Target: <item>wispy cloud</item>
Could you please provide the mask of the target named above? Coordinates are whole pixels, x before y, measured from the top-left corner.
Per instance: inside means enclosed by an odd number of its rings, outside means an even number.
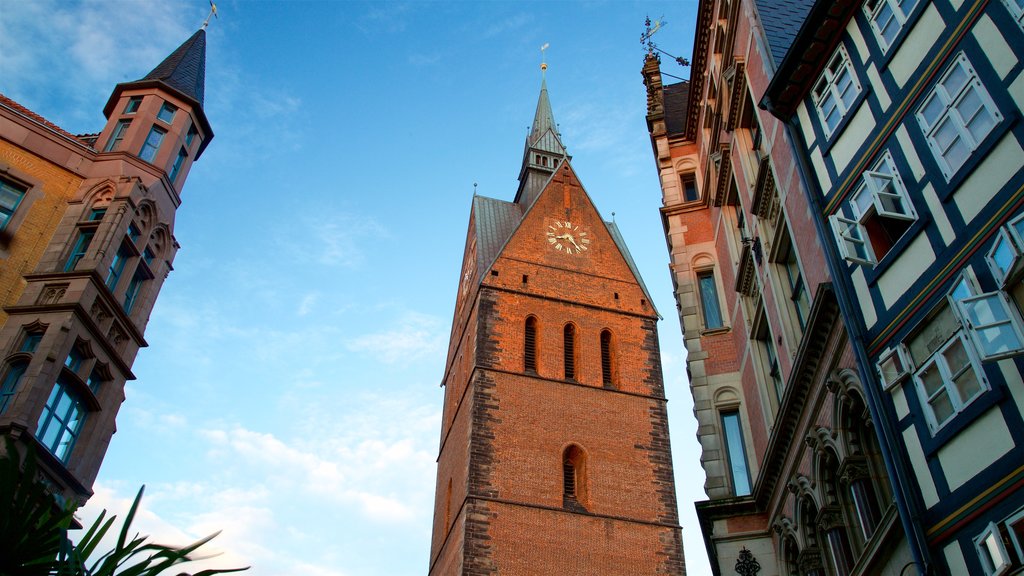
[[[349,350],[367,353],[388,364],[405,362],[431,355],[440,355],[444,353],[447,334],[441,321],[435,317],[417,313],[409,313],[399,321],[394,329],[364,335],[347,340],[346,346]]]
[[[80,118],[50,118],[74,131],[76,122],[94,119],[95,102],[103,102],[115,83],[141,78],[188,36],[193,13],[191,4],[179,2],[107,2],[101,1],[69,2],[41,0],[30,2],[4,2],[0,30],[0,91],[8,92],[13,87],[17,87],[16,94],[9,94],[27,105],[45,110],[57,102],[92,103],[74,108],[90,112]],[[59,86],[43,85],[43,79],[57,75],[68,80]],[[49,70],[48,75],[38,74],[41,69]]]

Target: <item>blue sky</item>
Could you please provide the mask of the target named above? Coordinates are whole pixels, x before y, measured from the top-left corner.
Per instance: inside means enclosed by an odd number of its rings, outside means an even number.
[[[669,22],[656,38],[664,50],[689,58],[697,2],[345,2],[222,0],[208,32],[206,112],[217,136],[190,173],[174,230],[181,247],[153,314],[118,420],[118,428],[84,517],[104,508],[123,511],[141,484],[148,486],[138,528],[164,542],[181,543],[221,529],[208,565],[252,565],[251,575],[409,576],[427,573],[442,394],[442,375],[474,182],[480,194],[511,201],[540,86],[540,45],[549,42],[547,79],[554,115],[583,184],[606,220],[613,213],[661,314],[660,332],[688,574],[710,574],[692,503],[704,498],[698,446],[659,213],[660,191],[644,119],[646,97],[640,74],[644,53],[639,41],[646,15]],[[209,8],[204,0],[147,2],[113,1],[0,0],[0,91],[73,133],[97,132],[105,125],[101,110],[116,83],[141,78],[201,25]],[[689,71],[666,59],[665,71],[685,77]]]

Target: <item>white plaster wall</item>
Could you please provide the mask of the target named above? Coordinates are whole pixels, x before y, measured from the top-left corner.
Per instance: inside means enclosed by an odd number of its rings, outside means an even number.
[[[920,490],[926,508],[932,508],[939,500],[918,436],[914,426],[904,430],[902,434],[912,468]]]
[[[956,435],[938,451],[938,458],[951,491],[960,487],[1014,447],[1014,443],[1001,412],[996,408],[992,408]]]
[[[954,193],[953,202],[960,211],[965,223],[970,224],[973,219],[988,204],[1019,169],[1024,158],[1024,151],[1012,133],[1006,133],[981,163]]]
[[[858,109],[830,150],[830,155],[833,160],[837,175],[841,174],[846,168],[852,158],[863,144],[865,135],[870,134],[876,125],[876,120],[870,108],[862,102]]]
[[[851,274],[851,278],[864,320],[866,328],[870,329],[877,322],[877,316],[874,308],[874,304],[869,291],[862,266],[856,266]]]
[[[912,78],[921,62],[921,55],[936,44],[939,35],[945,28],[945,23],[933,4],[929,4],[923,12],[917,23],[905,38],[889,64],[888,68],[898,86],[903,89],[908,80]]]
[[[987,14],[983,14],[973,28],[972,33],[990,60],[993,67],[1001,78],[1005,80],[1011,69],[1017,64],[1018,60],[1006,40]]]
[[[889,310],[896,301],[908,291],[913,283],[921,278],[927,270],[935,261],[935,253],[928,236],[922,233],[918,235],[904,250],[897,255],[896,261],[891,263],[886,270],[878,279],[878,284],[884,307]]]

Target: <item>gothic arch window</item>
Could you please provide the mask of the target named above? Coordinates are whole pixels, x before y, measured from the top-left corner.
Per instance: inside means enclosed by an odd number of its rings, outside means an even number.
[[[563,346],[564,368],[564,376],[566,380],[575,380],[577,376],[576,362],[577,358],[576,343],[576,334],[577,330],[574,324],[568,322],[563,329]]]
[[[782,560],[783,570],[782,574],[786,576],[801,576],[799,568],[800,550],[798,545],[793,536],[789,535],[783,538],[782,545],[782,552],[781,556]]]
[[[827,558],[833,574],[842,575],[850,574],[854,563],[844,511],[850,509],[839,482],[839,457],[832,449],[825,448],[818,456],[817,469],[817,480],[823,505],[817,520],[819,530],[827,544]]]
[[[602,376],[602,384],[606,387],[613,387],[616,383],[615,372],[614,345],[612,334],[610,330],[604,329],[600,335],[601,362]]]
[[[798,499],[797,510],[797,520],[798,530],[804,541],[804,546],[798,553],[797,561],[799,572],[802,576],[825,576],[820,550],[818,544],[817,522],[818,518],[818,509],[810,493],[806,493]]]
[[[573,444],[565,448],[562,455],[562,472],[563,506],[570,509],[585,509],[588,500],[586,455],[582,448],[577,445]]]
[[[872,537],[881,520],[882,491],[875,479],[884,477],[880,452],[874,430],[864,402],[858,393],[849,390],[844,397],[838,413],[848,457],[843,460],[839,470],[839,475],[842,488],[849,499],[849,513],[857,528],[856,533],[863,546]]]
[[[533,373],[537,373],[537,319],[533,316],[528,316],[525,322],[524,333],[524,370]]]

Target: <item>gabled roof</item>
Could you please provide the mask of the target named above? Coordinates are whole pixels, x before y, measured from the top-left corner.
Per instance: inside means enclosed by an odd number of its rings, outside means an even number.
[[[770,55],[776,68],[778,67],[789,50],[809,12],[815,0],[755,0],[759,18],[768,41]]]
[[[634,261],[622,235],[615,222],[610,222],[606,221],[604,222],[627,264],[629,268],[642,290],[652,308],[660,320],[662,317],[656,307],[649,291],[645,284],[641,275]]]
[[[760,102],[769,112],[783,120],[789,120],[816,80],[828,59],[834,52],[843,35],[844,30],[862,3],[852,0],[800,0],[800,4],[808,4],[798,30],[790,41],[784,54],[772,56],[777,60],[781,59]]]
[[[503,247],[521,221],[523,212],[521,204],[476,195],[473,200],[473,210],[475,217],[477,241],[477,270],[482,273],[494,262]]]

